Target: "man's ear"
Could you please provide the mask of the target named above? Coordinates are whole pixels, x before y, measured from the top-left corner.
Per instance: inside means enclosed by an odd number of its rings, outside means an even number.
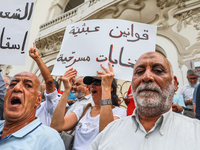
[[[87,90],[90,91],[90,85],[86,85]]]
[[[37,98],[35,105],[35,107],[39,106],[42,101],[42,93],[40,93]]]
[[[174,88],[174,92],[178,87],[178,81],[176,76],[173,76]]]

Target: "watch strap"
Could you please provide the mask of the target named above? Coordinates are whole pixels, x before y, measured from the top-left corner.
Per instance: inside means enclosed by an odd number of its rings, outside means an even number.
[[[101,106],[106,105],[112,105],[112,100],[110,99],[102,99],[104,100],[100,100],[100,104]]]

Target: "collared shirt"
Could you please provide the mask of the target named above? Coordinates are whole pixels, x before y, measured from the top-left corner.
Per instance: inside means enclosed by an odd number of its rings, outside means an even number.
[[[183,97],[184,101],[186,101],[190,99],[193,99],[193,94],[195,87],[192,87],[188,84],[184,86],[181,88],[180,94],[184,96]],[[186,108],[191,109],[193,109],[193,105],[187,105]]]
[[[0,149],[3,150],[65,150],[64,144],[57,131],[51,128],[44,125],[40,122],[39,118],[36,119],[24,127],[17,131],[7,136],[0,140]],[[4,121],[0,121],[0,137],[2,134],[4,125]]]
[[[107,126],[96,138],[90,146],[90,150],[129,150],[131,149],[140,150],[195,150],[200,149],[200,121],[196,119],[192,119],[188,117],[175,113],[170,109],[167,113],[163,114],[156,122],[154,127],[147,133],[146,131],[140,122],[137,114],[137,110],[134,111],[133,115],[114,121]]]
[[[45,101],[40,104],[37,108],[36,112],[36,116],[39,117],[42,123],[48,126],[50,126],[53,114],[55,110],[60,98],[58,97],[58,93],[56,89],[54,89],[56,90],[52,93],[47,94],[45,89],[44,95],[46,99]]]
[[[77,98],[75,103],[70,107],[69,108],[66,114],[64,115],[67,115],[73,112],[75,108],[80,107],[78,106],[84,105],[90,103],[91,103],[93,107],[94,104],[91,94],[88,95],[83,97],[84,98],[79,99]]]

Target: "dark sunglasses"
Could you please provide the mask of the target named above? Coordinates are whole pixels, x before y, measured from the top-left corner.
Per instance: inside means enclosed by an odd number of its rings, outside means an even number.
[[[92,84],[93,82],[93,85],[98,86],[102,85],[101,84],[101,80],[93,80]]]

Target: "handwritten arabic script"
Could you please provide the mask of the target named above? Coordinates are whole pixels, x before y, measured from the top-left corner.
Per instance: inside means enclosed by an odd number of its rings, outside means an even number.
[[[24,14],[25,15],[21,16],[21,12],[22,12],[21,8],[17,8],[16,11],[16,13],[6,12],[0,11],[0,18],[14,19],[23,20],[27,18],[27,20],[31,20],[30,19],[32,15],[34,3],[31,3],[31,6],[29,10],[29,3],[26,3]]]
[[[31,25],[31,21],[32,19],[35,2],[35,0],[22,0],[18,1],[14,0],[1,0],[0,3],[0,22],[1,20],[0,29],[0,64],[21,65],[25,64],[25,59],[26,55],[25,55],[27,48],[29,32]],[[8,59],[8,58],[12,58],[13,59]]]
[[[155,47],[156,27],[154,26],[138,23],[122,20],[110,19],[100,20],[93,20],[85,21],[73,24],[68,26],[65,33],[62,44],[62,47],[57,59],[55,66],[52,73],[54,75],[62,75],[67,68],[72,67],[78,70],[78,75],[83,76],[88,75],[95,76],[97,70],[101,70],[100,65],[101,63],[106,67],[109,61],[113,66],[116,78],[126,80],[130,80],[135,62],[140,55],[148,51],[155,51]]]

